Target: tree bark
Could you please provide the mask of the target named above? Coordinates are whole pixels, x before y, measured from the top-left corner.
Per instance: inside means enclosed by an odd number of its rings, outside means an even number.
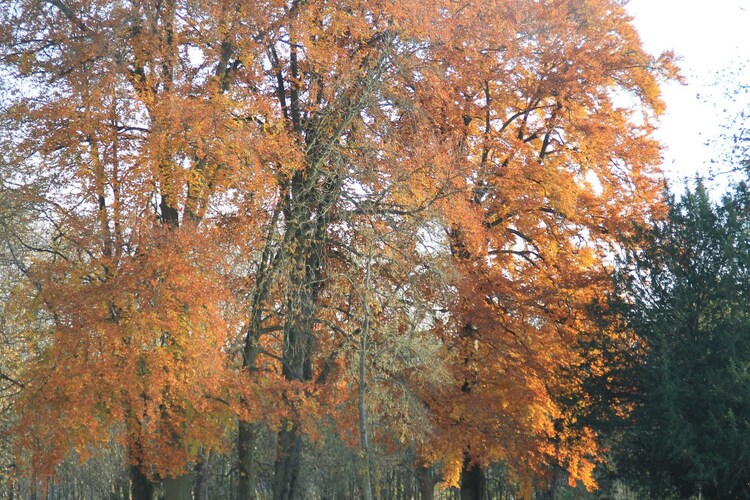
[[[162,483],[164,488],[166,500],[192,500],[193,475],[188,473],[173,478],[171,477],[165,478]]]
[[[369,442],[367,432],[367,416],[365,383],[360,379],[360,385],[358,406],[359,410],[360,442],[360,452],[361,456],[360,471],[360,479],[361,495],[364,500],[372,500],[373,497],[369,455]],[[365,378],[364,360],[362,358],[361,377]],[[362,357],[366,356],[363,353]]]
[[[150,480],[142,473],[137,465],[130,465],[130,472],[131,494],[131,500],[152,500],[154,492],[154,487]]]
[[[239,421],[238,446],[239,484],[238,496],[240,500],[254,500],[257,498],[256,491],[256,486],[257,472],[255,464],[254,451],[256,445],[257,431],[257,424]]]
[[[423,466],[416,466],[416,473],[419,484],[420,500],[433,500],[434,496],[434,488],[436,482],[432,475],[429,467]]]
[[[546,498],[549,500],[556,500],[557,496],[557,490],[559,475],[559,470],[557,466],[553,464],[552,478],[551,476],[550,484],[546,492]]]
[[[483,500],[484,479],[484,475],[480,465],[472,461],[470,456],[466,453],[464,460],[460,480],[460,496],[461,500]]]
[[[360,442],[361,464],[360,478],[361,494],[364,500],[372,500],[373,496],[369,451],[367,400],[367,358],[370,317],[371,313],[369,303],[372,260],[372,243],[370,245],[365,275],[365,290],[362,298],[364,313],[364,317],[361,323],[360,334],[359,378],[358,397],[359,424]]]
[[[275,274],[278,262],[277,255],[273,250],[278,221],[282,206],[278,204],[274,213],[267,234],[256,277],[256,286],[250,313],[250,323],[245,341],[243,353],[243,367],[251,378],[257,370],[257,359],[262,328],[262,310],[270,292],[272,280]],[[257,496],[256,491],[257,473],[254,454],[255,450],[258,430],[258,424],[251,422],[240,421],[238,431],[238,464],[239,482],[238,495],[240,500],[255,500]]]
[[[366,72],[352,96],[348,93],[333,104],[327,113],[332,121],[318,130],[319,120],[311,120],[305,125],[301,119],[301,106],[298,82],[301,75],[297,63],[297,47],[291,42],[289,65],[291,78],[288,83],[290,103],[287,109],[285,78],[277,52],[271,47],[272,65],[277,75],[277,93],[286,119],[290,119],[292,131],[300,136],[306,146],[306,168],[295,172],[291,179],[283,182],[284,210],[286,229],[283,248],[288,259],[284,335],[282,373],[288,381],[312,381],[313,328],[317,306],[317,297],[323,273],[323,256],[330,214],[341,194],[342,180],[340,173],[328,169],[328,162],[341,137],[364,106],[371,91],[370,85],[379,80],[386,66],[390,50],[382,50],[372,67],[369,58],[362,68]],[[300,496],[299,469],[303,441],[295,416],[286,422],[279,434],[274,483],[274,500],[296,499]],[[391,38],[383,37],[384,49],[390,49]]]
[[[312,208],[318,200],[303,189],[304,178],[296,175],[293,183],[296,195],[285,213],[288,225],[286,241],[290,259],[287,280],[286,312],[287,316],[284,326],[283,362],[282,373],[287,380],[300,381],[311,381],[313,375],[312,370],[313,326],[321,275],[322,232],[325,226],[324,221],[314,217]],[[278,436],[274,483],[274,500],[292,500],[300,497],[299,472],[303,441],[294,415],[291,420],[285,422]]]
[[[285,330],[284,366],[282,372],[288,380],[309,381],[312,377],[312,367],[310,358],[312,337],[309,321],[312,317],[312,298],[304,291],[300,291],[299,295],[304,296],[299,312],[299,316],[288,321]],[[274,500],[295,500],[300,497],[299,486],[299,471],[301,460],[301,453],[303,443],[295,417],[284,423],[278,436],[277,455],[275,465],[274,488]]]
[[[296,500],[300,498],[299,479],[299,473],[301,457],[302,443],[302,436],[298,433],[298,428],[296,424],[292,424],[288,427],[284,427],[279,433],[278,439],[277,454],[274,473],[274,500]]]
[[[403,475],[403,498],[406,500],[410,500],[414,497],[413,482],[413,477],[411,473],[408,473]]]
[[[208,500],[209,462],[209,456],[206,455],[205,452],[201,452],[195,466],[195,477],[193,489],[193,496],[194,500]]]
[[[256,500],[256,487],[257,475],[254,452],[256,447],[257,429],[257,424],[240,420],[238,426],[237,450],[238,454],[238,496],[239,500]],[[252,325],[247,337],[244,352],[243,366],[250,374],[256,371],[257,344],[260,328],[260,309],[256,306],[253,312]],[[256,299],[259,292],[256,291]]]

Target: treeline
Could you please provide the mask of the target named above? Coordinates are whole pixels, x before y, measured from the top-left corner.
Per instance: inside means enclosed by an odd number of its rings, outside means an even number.
[[[631,399],[633,410],[617,430],[613,447],[620,476],[650,492],[656,498],[701,496],[705,498],[744,498],[750,496],[748,441],[750,437],[750,301],[750,191],[744,182],[734,187],[717,202],[712,204],[703,182],[699,181],[678,200],[670,199],[668,218],[639,229],[621,260],[617,278],[616,307],[627,327],[637,334],[643,353],[626,375],[635,390]]]
[[[0,485],[14,498],[355,498],[548,498],[608,485],[596,466],[613,463],[634,477],[649,455],[638,443],[656,444],[657,417],[675,415],[671,429],[689,419],[677,406],[649,415],[658,381],[686,381],[684,358],[661,352],[656,326],[679,324],[663,310],[639,302],[659,291],[678,298],[680,274],[648,253],[688,208],[665,198],[658,168],[659,146],[650,136],[662,106],[659,83],[678,77],[671,54],[645,54],[621,2],[613,0],[500,1],[467,3],[414,1],[14,0],[0,5],[0,219],[2,298],[0,389],[2,440]],[[645,485],[703,496],[741,493],[741,446],[715,445],[738,456],[700,461],[682,483],[683,464],[662,473],[654,465]],[[702,397],[718,397],[719,388],[740,395],[718,367],[742,381],[743,363],[717,347],[695,362],[714,380]],[[694,337],[740,321],[742,299],[717,302],[696,316]],[[716,402],[715,427],[743,430],[742,404]],[[725,292],[741,267],[738,253],[710,270]],[[674,431],[672,456],[698,457],[704,442]],[[719,221],[730,217],[698,196]],[[703,270],[697,257],[684,270]]]

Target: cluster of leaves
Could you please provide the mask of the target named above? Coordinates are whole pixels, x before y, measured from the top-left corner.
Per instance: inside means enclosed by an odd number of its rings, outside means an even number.
[[[658,146],[649,136],[660,111],[659,81],[677,76],[670,53],[657,58],[646,54],[619,0],[510,0],[460,5],[450,1],[353,1],[14,0],[0,10],[0,70],[11,84],[2,102],[3,194],[35,207],[37,243],[16,231],[12,236],[31,252],[20,265],[23,277],[12,298],[18,328],[29,341],[13,374],[22,390],[12,398],[15,423],[11,432],[38,477],[48,477],[71,451],[85,456],[116,441],[133,467],[132,481],[178,476],[206,450],[227,451],[224,431],[237,418],[241,495],[251,497],[257,475],[252,451],[261,421],[279,433],[274,488],[277,499],[299,496],[298,472],[304,434],[314,441],[332,429],[363,457],[361,490],[366,497],[371,439],[381,449],[415,448],[421,464],[443,463],[445,484],[458,484],[461,470],[503,461],[517,482],[554,482],[551,471],[564,470],[570,482],[595,487],[592,470],[601,453],[594,428],[576,423],[579,409],[594,405],[573,369],[581,364],[580,340],[601,330],[590,304],[611,289],[606,263],[620,235],[631,232],[631,223],[659,216]],[[563,401],[575,393],[577,408]]]

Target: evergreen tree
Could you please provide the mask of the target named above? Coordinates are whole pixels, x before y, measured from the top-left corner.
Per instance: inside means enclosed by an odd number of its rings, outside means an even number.
[[[686,497],[700,493],[705,498],[750,498],[750,301],[750,246],[747,241],[750,234],[750,192],[745,184],[738,185],[717,204],[711,202],[703,184],[699,179],[695,187],[678,200],[670,197],[668,219],[638,231],[620,262],[617,304],[627,323],[644,344],[646,355],[634,370],[638,391],[635,408],[618,451],[621,471],[635,483],[643,485],[660,498],[671,494]]]

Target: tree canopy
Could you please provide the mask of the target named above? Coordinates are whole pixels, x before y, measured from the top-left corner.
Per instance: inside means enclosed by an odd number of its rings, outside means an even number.
[[[504,0],[493,2],[352,1],[13,0],[0,9],[0,70],[5,77],[2,105],[2,194],[29,205],[37,241],[16,230],[12,237],[29,251],[20,262],[23,275],[9,302],[19,312],[14,327],[30,338],[12,375],[22,389],[13,399],[13,437],[41,486],[67,457],[85,457],[118,443],[125,450],[135,497],[142,498],[157,479],[178,478],[208,453],[231,454],[228,439],[236,439],[240,497],[253,498],[259,489],[258,444],[269,428],[274,433],[273,498],[298,498],[306,487],[299,471],[308,447],[332,432],[348,446],[361,448],[360,494],[367,495],[370,454],[410,448],[419,464],[440,466],[446,485],[457,485],[470,470],[502,461],[528,496],[532,485],[555,484],[558,473],[594,489],[593,468],[602,455],[594,429],[579,425],[563,394],[576,394],[579,406],[589,404],[582,379],[565,375],[581,362],[580,341],[600,330],[589,304],[612,289],[608,261],[621,236],[662,213],[658,145],[650,135],[662,107],[658,83],[677,76],[671,53],[655,57],[645,53],[620,0]]]

